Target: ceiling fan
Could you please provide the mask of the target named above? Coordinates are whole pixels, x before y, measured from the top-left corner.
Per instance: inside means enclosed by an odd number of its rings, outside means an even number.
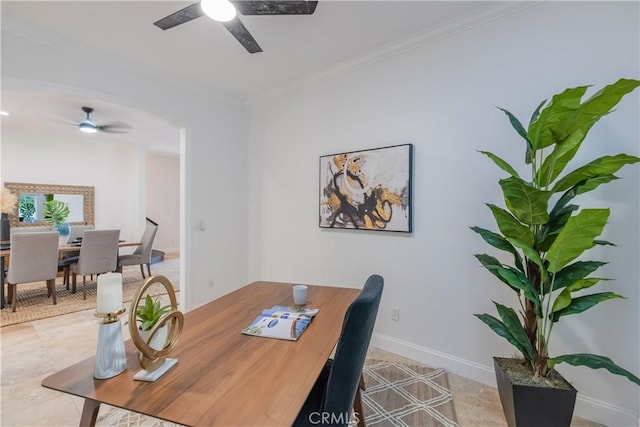
[[[94,110],[93,108],[84,106],[83,105],[82,109],[86,114],[86,118],[78,124],[80,131],[87,133],[95,133],[99,132],[114,133],[126,133],[130,126],[119,123],[115,123],[104,125],[96,125],[91,118],[90,115]]]
[[[230,0],[229,2],[243,15],[308,15],[313,14],[317,5],[318,1],[276,0],[252,0],[248,1]],[[154,25],[165,30],[190,21],[206,14],[201,6],[201,2],[197,2],[186,7],[155,22]],[[230,20],[225,22],[221,22],[227,29],[245,48],[250,53],[262,52],[261,48],[253,37],[237,16]]]

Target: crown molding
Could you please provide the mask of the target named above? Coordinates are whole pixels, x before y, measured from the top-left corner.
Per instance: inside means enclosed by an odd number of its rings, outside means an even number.
[[[410,36],[369,51],[314,74],[251,98],[245,102],[245,107],[250,108],[261,103],[291,94],[326,81],[331,80],[364,67],[387,60],[396,56],[420,47],[425,46],[477,27],[506,17],[546,2],[547,1],[505,1],[498,4],[494,7],[480,11],[471,12],[459,17],[446,21],[439,25],[414,34]]]

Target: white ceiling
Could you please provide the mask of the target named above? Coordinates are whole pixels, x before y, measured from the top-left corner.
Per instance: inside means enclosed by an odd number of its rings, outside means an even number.
[[[166,31],[158,29],[153,22],[192,3],[171,1],[4,1],[0,3],[3,26],[47,38],[47,42],[75,48],[85,56],[97,55],[117,61],[123,61],[188,86],[211,92],[238,102],[245,102],[310,78],[329,70],[416,36],[496,8],[500,2],[472,1],[320,1],[313,16],[238,16],[263,49],[263,53],[249,54],[222,25],[204,16]],[[88,135],[121,140],[146,141],[151,147],[161,151],[178,151],[177,130],[143,113],[110,104],[98,99],[78,99],[69,95],[51,96],[36,92],[26,93],[2,91],[2,109],[10,112],[11,116],[2,119],[3,130],[46,131],[38,128],[50,126],[74,136],[81,136],[72,125],[81,121],[84,115],[79,107],[89,105],[96,110],[92,117],[97,124],[124,122],[132,127],[131,132],[121,135]]]

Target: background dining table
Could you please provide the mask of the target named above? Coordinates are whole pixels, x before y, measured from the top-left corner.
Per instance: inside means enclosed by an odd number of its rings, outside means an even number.
[[[10,257],[10,247],[4,245],[0,249],[0,309],[5,308],[5,280],[6,270],[5,266],[6,258]],[[59,248],[59,256],[65,253],[78,251],[82,245],[79,243],[60,245]],[[141,242],[125,241],[120,241],[118,246],[121,247],[140,246]]]

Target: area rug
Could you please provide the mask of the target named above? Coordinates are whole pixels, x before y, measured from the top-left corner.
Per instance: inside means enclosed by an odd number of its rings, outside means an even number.
[[[450,390],[446,371],[423,366],[410,365],[368,358],[363,372],[365,379],[366,389],[362,395],[363,407],[366,425],[379,427],[394,426],[427,427],[458,427],[452,394]],[[96,425],[102,427],[180,427],[176,424],[103,404],[100,411]],[[355,417],[351,424],[356,425]]]
[[[424,366],[410,365],[389,361],[368,359],[363,370],[366,390],[362,395],[363,408],[366,426],[454,427],[458,425],[446,371],[442,369],[436,369]]]
[[[57,305],[53,305],[52,299],[47,297],[45,282],[37,282],[17,285],[17,291],[18,299],[16,312],[11,312],[11,304],[6,304],[0,315],[0,323],[1,327],[57,316],[90,309],[96,309],[96,294],[97,288],[96,275],[92,281],[87,275],[87,298],[83,301],[83,288],[81,276],[77,281],[77,291],[74,295],[62,283],[62,278],[56,278]],[[123,302],[130,302],[138,289],[145,281],[136,267],[123,270]],[[152,285],[149,294],[153,296],[167,293],[162,285]],[[175,290],[178,291],[178,279],[177,274],[167,275]],[[151,270],[153,274],[162,274],[162,273]]]

